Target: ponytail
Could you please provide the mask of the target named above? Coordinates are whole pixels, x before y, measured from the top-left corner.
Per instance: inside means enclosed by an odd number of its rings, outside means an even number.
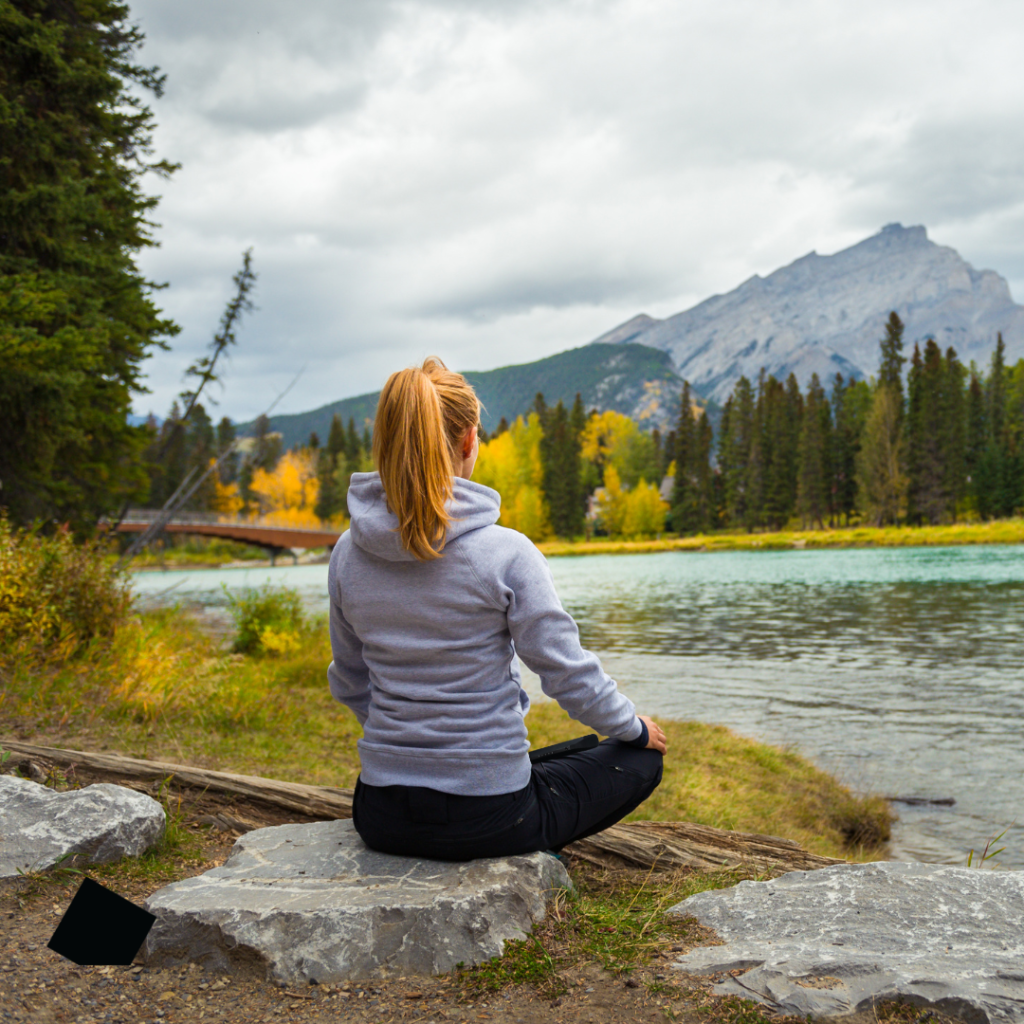
[[[373,454],[390,510],[397,516],[402,545],[422,562],[441,556],[450,517],[445,504],[452,496],[455,458],[461,458],[458,447],[468,431],[479,423],[480,403],[464,376],[448,370],[440,359],[431,356],[419,367],[398,371],[390,376],[380,395],[373,430]]]

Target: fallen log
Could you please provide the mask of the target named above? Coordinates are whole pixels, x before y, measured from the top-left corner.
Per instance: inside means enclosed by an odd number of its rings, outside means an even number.
[[[348,789],[317,786],[209,770],[178,764],[132,758],[114,754],[87,752],[40,746],[3,738],[0,748],[63,767],[77,766],[99,774],[125,779],[156,781],[168,780],[175,788],[186,788],[226,793],[264,802],[311,817],[329,820],[351,817],[353,791]]]
[[[616,824],[602,832],[566,846],[565,853],[601,867],[626,867],[662,870],[684,869],[715,870],[742,868],[764,873],[814,869],[843,862],[811,853],[794,842],[777,837],[728,831],[688,822],[637,822]],[[352,791],[223,772],[170,763],[131,758],[115,754],[87,752],[35,745],[13,740],[0,740],[0,749],[65,768],[76,766],[95,774],[120,780],[167,781],[170,786],[225,793],[276,806],[310,817],[329,820],[352,817]],[[225,818],[230,827],[245,832],[249,823]]]
[[[716,870],[739,868],[774,874],[794,870],[810,870],[844,862],[836,859],[813,854],[792,841],[778,837],[729,831],[689,822],[667,822],[639,821],[614,825],[597,834],[568,845],[564,852],[603,867],[636,867],[670,870],[681,868]]]

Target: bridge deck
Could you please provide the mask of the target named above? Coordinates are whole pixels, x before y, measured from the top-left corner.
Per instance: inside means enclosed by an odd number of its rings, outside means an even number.
[[[199,522],[172,522],[164,526],[164,531],[170,533],[185,533],[230,539],[280,550],[299,548],[333,547],[341,535],[341,531],[331,530],[297,529],[267,526],[225,523]],[[124,533],[140,533],[148,528],[149,522],[125,520],[118,524],[117,531]]]

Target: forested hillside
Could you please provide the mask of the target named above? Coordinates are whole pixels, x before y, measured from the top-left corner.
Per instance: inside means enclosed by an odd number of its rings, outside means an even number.
[[[619,411],[651,426],[666,427],[676,416],[680,380],[667,353],[641,345],[623,346],[609,344],[584,346],[531,363],[509,366],[489,371],[468,371],[464,374],[473,385],[485,407],[482,423],[487,431],[495,430],[504,418],[508,423],[528,407],[538,392],[544,393],[552,403],[562,400],[570,405],[578,391],[588,409]],[[286,448],[304,442],[315,432],[322,439],[326,437],[335,414],[346,424],[351,417],[360,431],[374,416],[378,392],[374,392],[338,401],[305,413],[273,416],[269,428],[280,433]],[[251,424],[240,424],[239,431],[246,432]]]
[[[871,381],[813,376],[805,389],[792,373],[783,381],[763,370],[754,381],[742,376],[724,403],[717,428],[685,382],[680,385],[672,427],[666,431],[614,409],[595,410],[578,391],[570,403],[537,393],[491,431],[484,430],[474,478],[502,495],[501,523],[537,539],[591,535],[646,537],[670,531],[686,534],[725,530],[774,531],[798,524],[811,529],[864,523],[917,525],[1013,516],[1024,510],[1024,359],[1008,367],[1002,338],[998,336],[986,370],[963,366],[952,347],[943,351],[933,339],[904,352],[902,320],[892,312],[878,348],[878,369]],[[317,435],[285,452],[279,435],[262,419],[242,456],[212,483],[205,507],[290,522],[347,521],[346,499],[351,473],[372,469],[369,429],[335,415],[323,440]],[[208,443],[192,461],[208,459],[215,433],[207,419],[202,429]],[[178,474],[188,467],[185,450]]]

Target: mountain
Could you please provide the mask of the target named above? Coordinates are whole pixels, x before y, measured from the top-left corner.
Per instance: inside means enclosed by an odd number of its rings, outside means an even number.
[[[664,428],[677,417],[681,380],[674,370],[669,353],[640,344],[630,345],[600,343],[587,345],[530,363],[509,366],[489,371],[469,371],[465,374],[485,407],[481,420],[485,430],[492,431],[503,417],[510,422],[530,409],[537,393],[542,391],[551,406],[560,399],[569,406],[579,391],[587,409],[620,411],[646,424]],[[285,448],[305,443],[315,430],[322,442],[326,441],[333,415],[337,413],[345,424],[351,416],[360,430],[374,417],[379,391],[337,401],[308,412],[271,417],[271,430],[281,432]],[[239,424],[240,433],[247,431],[252,423]]]
[[[679,375],[703,396],[723,403],[741,374],[755,380],[762,367],[780,379],[793,372],[804,387],[815,371],[824,383],[837,372],[862,378],[877,372],[880,339],[890,311],[895,310],[907,326],[903,339],[908,357],[915,343],[932,336],[945,348],[953,345],[962,361],[987,365],[998,331],[1002,331],[1010,360],[1024,356],[1024,307],[1013,302],[1006,280],[992,270],[976,270],[953,249],[930,242],[924,227],[890,224],[874,236],[831,256],[813,252],[763,278],[756,275],[727,294],[714,296],[692,308],[660,321],[642,313],[597,339],[593,344],[643,344],[670,353]]]

